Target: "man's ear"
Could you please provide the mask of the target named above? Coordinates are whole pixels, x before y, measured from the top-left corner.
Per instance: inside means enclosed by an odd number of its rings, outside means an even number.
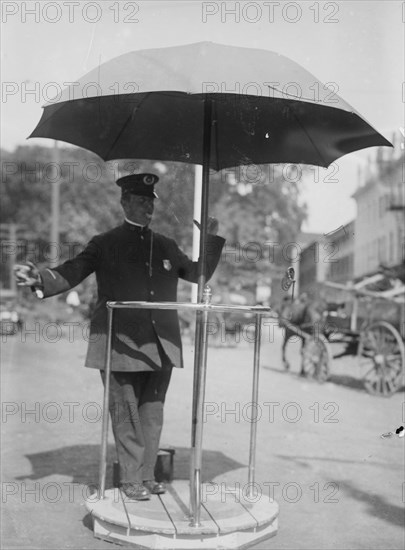
[[[125,209],[125,207],[129,204],[131,195],[127,194],[122,194],[124,195],[121,195],[120,203],[123,208]]]

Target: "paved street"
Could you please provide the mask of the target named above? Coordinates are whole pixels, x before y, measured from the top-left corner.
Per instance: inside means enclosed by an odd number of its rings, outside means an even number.
[[[404,421],[404,392],[387,399],[369,396],[362,388],[354,360],[350,358],[336,360],[332,368],[332,380],[322,386],[298,377],[298,350],[289,349],[295,365],[291,373],[284,373],[280,361],[280,333],[275,329],[273,343],[264,337],[261,360],[259,405],[255,411],[251,405],[253,345],[245,340],[234,346],[213,347],[209,349],[204,436],[203,478],[214,482],[227,500],[235,497],[225,487],[246,489],[251,418],[258,414],[258,438],[256,476],[258,499],[273,496],[280,506],[279,532],[276,537],[255,547],[263,549],[399,549],[404,547],[403,513],[404,503],[404,438],[381,439],[380,434],[396,430]],[[67,331],[61,339],[51,326],[40,330],[37,340],[34,333],[6,338],[3,344],[1,375],[2,389],[2,549],[40,548],[111,549],[116,545],[94,539],[84,504],[89,485],[97,483],[101,417],[102,387],[98,372],[82,368],[86,347],[80,326],[70,340]],[[162,445],[175,447],[175,478],[188,478],[193,349],[187,341],[184,347],[186,369],[175,371],[168,396]],[[114,447],[111,439],[110,462],[114,459]]]

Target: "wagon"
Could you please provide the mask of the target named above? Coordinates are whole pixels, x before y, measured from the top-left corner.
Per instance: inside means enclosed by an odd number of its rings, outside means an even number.
[[[301,373],[322,383],[329,379],[333,360],[345,356],[355,356],[360,368],[365,389],[372,395],[390,396],[403,387],[405,380],[405,348],[404,341],[405,319],[404,311],[405,301],[405,286],[399,279],[391,280],[379,273],[356,283],[343,284],[332,282],[321,283],[334,294],[335,302],[325,302],[322,313],[318,321],[306,322],[302,319],[288,320],[285,315],[280,315],[279,324],[286,331],[283,350],[290,336],[298,336],[303,342],[301,353],[302,357]],[[388,282],[386,290],[371,290],[366,287]],[[332,350],[338,343],[341,349],[338,354],[333,354]]]
[[[369,393],[374,395],[391,396],[404,385],[405,359],[404,332],[405,323],[404,310],[405,301],[404,296],[405,285],[397,279],[387,290],[370,290],[366,288],[381,282],[386,278],[381,274],[377,274],[354,284],[342,284],[330,282],[323,283],[327,288],[334,289],[344,297],[349,295],[349,300],[342,300],[329,307],[324,316],[324,322],[323,333],[330,345],[338,343],[343,345],[343,351],[333,358],[350,355],[356,356],[362,374],[364,386]]]

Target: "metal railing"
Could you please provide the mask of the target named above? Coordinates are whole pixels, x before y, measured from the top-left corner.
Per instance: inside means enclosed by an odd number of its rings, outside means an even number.
[[[252,402],[257,405],[258,397],[261,335],[261,324],[262,316],[269,313],[272,309],[262,306],[240,306],[213,304],[209,303],[210,295],[204,292],[203,303],[111,301],[107,302],[108,314],[108,328],[105,364],[105,378],[103,408],[101,453],[99,479],[101,499],[105,496],[106,471],[107,463],[107,449],[109,414],[109,399],[112,364],[113,319],[115,309],[186,310],[196,311],[198,315],[202,315],[202,320],[200,333],[196,334],[195,361],[193,391],[193,410],[191,444],[190,499],[190,512],[191,526],[196,527],[200,526],[201,492],[201,472],[203,420],[208,339],[208,320],[210,312],[230,313],[234,312],[255,314],[255,337],[253,367]],[[256,422],[251,421],[248,478],[249,492],[253,491],[255,474],[256,434],[257,427]]]

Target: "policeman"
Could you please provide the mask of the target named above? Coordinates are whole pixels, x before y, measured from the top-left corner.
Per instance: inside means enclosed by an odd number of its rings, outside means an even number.
[[[177,301],[178,278],[196,283],[198,279],[198,263],[192,261],[180,250],[175,241],[150,229],[154,208],[154,201],[157,197],[154,187],[158,180],[155,174],[138,174],[122,177],[116,181],[121,190],[121,204],[126,218],[122,225],[92,238],[82,253],[56,267],[38,270],[31,262],[15,266],[15,275],[19,285],[29,286],[44,298],[68,291],[94,272],[97,280],[98,300],[91,320],[89,342],[85,366],[98,369],[105,383],[104,368],[107,335],[107,301]],[[151,494],[165,493],[165,484],[155,482],[154,472],[163,420],[163,406],[173,367],[183,367],[182,348],[177,310],[118,309],[115,314],[112,351],[112,369],[110,389],[110,411],[120,470],[120,483],[126,495],[134,500],[147,500]],[[207,234],[207,280],[211,277],[217,265],[225,240],[216,235],[218,228],[217,219],[209,218]]]

